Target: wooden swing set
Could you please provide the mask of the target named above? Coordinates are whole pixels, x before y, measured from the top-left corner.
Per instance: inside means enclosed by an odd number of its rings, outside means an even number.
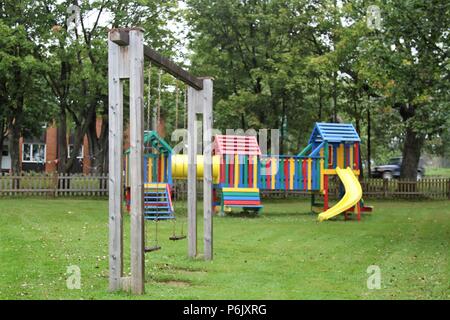
[[[195,127],[198,113],[203,117],[203,127],[204,183],[203,187],[204,217],[204,249],[203,256],[205,260],[211,260],[213,256],[213,220],[212,137],[212,110],[213,82],[211,78],[197,78],[144,44],[143,39],[144,31],[140,28],[110,29],[108,41],[109,138],[109,291],[129,290],[134,294],[143,294],[145,290],[145,243],[143,163],[144,149],[144,59],[148,59],[154,65],[170,74],[187,85],[188,174],[188,189],[187,250],[189,259],[198,256],[197,245],[197,222],[196,218],[197,206],[196,183],[197,178],[196,161],[198,136]],[[129,80],[130,128],[130,151],[129,155],[130,181],[130,225],[131,253],[130,257],[131,277],[124,277],[123,268],[123,125],[123,82]],[[147,124],[151,116],[147,113]],[[178,110],[176,118],[178,122]]]

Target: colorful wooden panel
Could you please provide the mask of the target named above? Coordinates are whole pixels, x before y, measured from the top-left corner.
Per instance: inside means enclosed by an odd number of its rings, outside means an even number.
[[[225,206],[235,207],[252,208],[261,209],[262,207],[260,197],[259,188],[222,188],[222,204]]]

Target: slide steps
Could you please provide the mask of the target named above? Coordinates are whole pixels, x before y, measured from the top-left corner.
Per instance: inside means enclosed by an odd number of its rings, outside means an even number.
[[[170,185],[166,183],[146,183],[144,186],[144,218],[147,220],[170,220],[175,218],[173,206],[171,198],[171,194]]]

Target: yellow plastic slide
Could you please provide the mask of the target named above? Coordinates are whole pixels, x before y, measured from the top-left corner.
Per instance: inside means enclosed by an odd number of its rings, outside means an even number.
[[[343,184],[345,188],[345,194],[341,200],[335,205],[326,211],[319,214],[318,219],[321,222],[327,220],[340,214],[355,206],[362,197],[362,189],[357,177],[356,177],[351,168],[342,169],[337,167],[336,171]]]

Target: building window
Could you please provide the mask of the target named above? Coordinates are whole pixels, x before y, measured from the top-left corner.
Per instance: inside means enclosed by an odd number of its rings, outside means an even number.
[[[8,146],[6,145],[4,145],[2,151],[2,156],[4,157],[8,157],[9,155]]]
[[[24,143],[22,147],[22,162],[37,163],[44,163],[46,158],[46,145],[44,144],[28,143]]]
[[[84,151],[84,147],[82,146],[81,145],[78,156],[77,155],[77,159],[83,159]],[[73,144],[69,144],[68,147],[68,158],[70,158],[73,150],[74,149],[74,145]]]

